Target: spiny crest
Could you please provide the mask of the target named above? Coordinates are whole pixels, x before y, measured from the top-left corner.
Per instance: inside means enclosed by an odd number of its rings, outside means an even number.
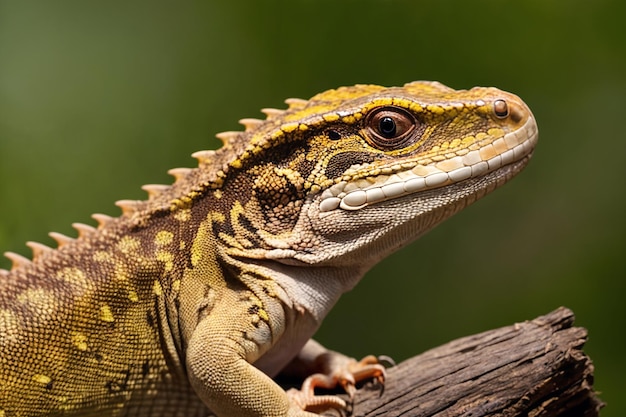
[[[55,232],[51,232],[50,231],[49,236],[56,241],[59,248],[75,240],[74,238]]]
[[[167,171],[167,173],[175,178],[175,181],[178,181],[184,178],[190,173],[194,170],[194,169],[181,167],[182,168],[174,168]]]
[[[86,224],[80,223],[73,223],[72,226],[74,229],[78,231],[78,238],[84,238],[92,235],[96,230],[94,227]]]
[[[158,184],[145,184],[140,188],[148,193],[148,198],[152,198],[170,189],[170,186],[166,185]]]
[[[262,112],[266,114],[266,119],[250,118],[243,118],[238,122],[244,127],[244,131],[227,131],[216,134],[216,137],[222,141],[222,146],[217,150],[204,150],[193,153],[192,157],[198,161],[198,169],[184,168],[176,168],[167,172],[175,178],[174,184],[170,186],[160,185],[146,185],[142,187],[148,193],[149,199],[154,205],[148,207],[161,207],[170,203],[176,204],[178,200],[177,196],[197,195],[200,190],[208,184],[212,184],[212,187],[219,187],[229,169],[235,166],[238,160],[259,143],[252,144],[252,139],[257,133],[261,137],[266,137],[268,133],[280,127],[282,121],[287,113],[297,111],[306,107],[309,102],[302,99],[292,98],[285,101],[288,105],[287,110],[271,109],[263,109]],[[115,204],[122,208],[123,216],[131,216],[134,212],[147,207],[140,202],[123,200]],[[175,186],[177,187],[173,194]]]
[[[49,253],[53,251],[53,249],[45,245],[38,242],[30,241],[29,241],[25,244],[32,250],[33,256],[33,260],[36,260],[44,255],[44,254]]]
[[[264,123],[264,120],[253,118],[245,118],[239,120],[239,123],[245,127],[245,131],[248,132],[254,130]]]
[[[225,131],[217,134],[215,136],[222,141],[223,145],[227,145],[233,141],[240,137],[243,132],[237,131]]]
[[[117,200],[114,204],[120,208],[121,208],[123,216],[129,216],[138,211],[140,207],[144,205],[144,201],[138,200]]]
[[[98,229],[101,229],[114,220],[114,218],[110,216],[103,214],[99,213],[95,213],[90,216],[98,222]]]
[[[55,249],[41,243],[32,241],[28,241],[25,245],[32,250],[32,260],[13,252],[5,252],[5,256],[12,262],[11,272],[19,268],[28,266],[49,254],[53,253]],[[58,249],[72,242],[76,241],[76,239],[56,232],[50,232],[49,235],[57,244]],[[86,224],[78,223],[71,224],[78,232],[78,238],[89,236],[95,232],[96,228]],[[114,218],[107,215],[96,213],[91,216],[98,222],[98,229],[102,228],[107,224],[111,222]],[[0,268],[0,274],[6,274],[9,272]]]
[[[253,132],[268,121],[275,121],[282,118],[287,113],[291,111],[300,110],[304,108],[309,104],[308,100],[297,98],[289,98],[284,101],[288,105],[288,109],[264,108],[259,110],[266,115],[266,119],[264,120],[256,118],[244,118],[239,120],[239,123],[245,127],[244,131],[227,131],[216,134],[216,137],[222,141],[224,145],[228,145],[232,142],[242,139],[243,133],[248,133]]]
[[[12,271],[18,268],[28,266],[37,261],[48,254],[53,253],[55,249],[41,243],[32,241],[28,241],[25,245],[32,250],[32,260],[13,252],[5,252],[5,257],[12,261]],[[57,244],[58,249],[72,242],[76,241],[76,239],[56,232],[50,232],[49,235]],[[80,223],[73,223],[72,225],[78,232],[78,238],[89,236],[95,232],[96,228],[86,224]],[[114,218],[107,215],[96,213],[91,216],[98,222],[98,229],[102,228],[107,224],[111,222]],[[1,274],[4,270],[0,269]]]
[[[216,152],[213,150],[206,150],[202,151],[198,151],[192,154],[191,156],[196,159],[198,160],[199,164],[205,164],[209,163],[214,159]]]
[[[266,119],[270,121],[278,119],[284,116],[287,112],[296,110],[300,110],[304,108],[309,104],[309,100],[302,99],[298,98],[289,98],[284,101],[288,106],[287,110],[272,108],[264,108],[260,111],[267,116]],[[244,120],[249,120],[247,119],[241,119]]]
[[[302,99],[298,98],[289,98],[285,100],[285,103],[289,105],[289,110],[300,110],[306,107],[309,103],[309,101],[307,100]]]
[[[32,261],[29,259],[23,256],[13,252],[8,251],[4,253],[5,257],[9,259],[12,263],[12,266],[11,271],[13,271],[19,268],[23,267],[27,267],[31,265],[32,265]]]
[[[306,99],[290,98],[284,101],[289,106],[286,110],[267,108],[261,110],[266,116],[265,120],[254,118],[243,118],[238,122],[244,126],[244,131],[228,131],[219,133],[215,136],[223,142],[222,155],[217,159],[218,152],[214,150],[204,150],[193,153],[192,157],[197,159],[199,166],[216,165],[216,169],[225,169],[229,161],[228,158],[235,158],[249,145],[248,138],[268,121],[278,122],[287,112],[302,110],[310,103]],[[96,213],[91,216],[98,222],[97,229],[89,225],[81,223],[72,223],[73,228],[78,231],[78,238],[73,238],[57,232],[50,232],[49,236],[57,243],[57,248],[61,248],[79,239],[91,236],[98,230],[102,229],[116,218],[107,215]],[[30,265],[46,255],[56,250],[41,243],[29,241],[25,244],[33,251],[32,260],[13,252],[6,252],[5,255],[12,263],[11,271]],[[120,200],[114,203],[122,209],[122,217],[129,217],[141,209],[146,207],[146,202],[138,200]],[[173,189],[173,185],[147,184],[141,187],[148,195],[148,201],[157,199]],[[185,181],[196,169],[190,168],[174,168],[167,172],[174,177],[174,184]],[[0,275],[6,275],[10,272],[0,268]]]
[[[285,112],[285,110],[278,109],[272,108],[262,108],[261,111],[263,113],[267,116],[266,120],[274,120],[281,117]]]

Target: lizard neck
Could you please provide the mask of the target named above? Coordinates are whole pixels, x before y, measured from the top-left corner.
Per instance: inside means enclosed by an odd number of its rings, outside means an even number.
[[[277,284],[285,294],[280,300],[287,306],[302,314],[306,313],[311,315],[317,322],[321,322],[343,293],[352,289],[364,275],[369,268],[356,266],[352,268],[324,266],[307,266],[287,264],[275,261],[261,261],[257,264],[261,270]]]

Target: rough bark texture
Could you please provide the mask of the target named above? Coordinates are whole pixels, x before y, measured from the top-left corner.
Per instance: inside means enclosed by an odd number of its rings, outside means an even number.
[[[388,376],[382,396],[379,387],[370,384],[360,389],[355,397],[352,416],[520,416],[597,416],[602,405],[593,390],[593,366],[590,359],[581,350],[587,338],[586,328],[572,327],[574,320],[573,312],[565,308],[559,309],[530,321],[458,339],[414,357],[388,370]]]

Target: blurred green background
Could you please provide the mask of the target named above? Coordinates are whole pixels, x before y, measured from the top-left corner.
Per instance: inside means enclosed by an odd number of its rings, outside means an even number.
[[[624,243],[626,239],[626,128],[626,2],[616,1],[384,1],[196,1],[0,1],[0,249],[30,254],[23,242],[31,239],[51,244],[49,230],[74,235],[70,222],[89,222],[93,211],[118,215],[114,200],[143,198],[142,183],[171,183],[167,168],[196,165],[189,153],[219,146],[214,133],[240,128],[237,119],[260,116],[261,107],[284,107],[283,98],[308,97],[328,88],[359,83],[398,85],[417,79],[438,80],[457,89],[492,84],[521,95],[534,111],[539,123],[540,141],[533,160],[523,175],[377,266],[354,291],[345,296],[318,333],[323,343],[355,356],[385,353],[399,361],[454,338],[535,317],[564,304],[576,312],[577,324],[590,329],[586,350],[596,365],[596,387],[609,404],[602,416],[626,416],[624,397],[626,308]],[[0,267],[11,265],[3,258]]]

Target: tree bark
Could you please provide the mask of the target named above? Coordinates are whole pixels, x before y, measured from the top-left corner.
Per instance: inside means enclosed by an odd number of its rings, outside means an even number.
[[[573,312],[565,308],[560,308],[550,313],[526,322],[458,339],[409,359],[389,369],[384,389],[371,382],[359,389],[353,401],[352,416],[532,416],[597,416],[603,404],[593,390],[593,366],[590,359],[581,350],[587,338],[586,328],[572,327],[574,320]]]

